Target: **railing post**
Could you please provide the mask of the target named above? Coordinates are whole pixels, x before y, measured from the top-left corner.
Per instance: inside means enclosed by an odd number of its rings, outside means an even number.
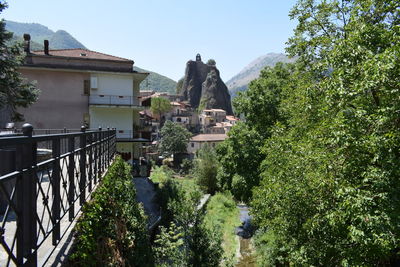
[[[80,171],[80,178],[79,182],[80,196],[80,203],[81,207],[85,202],[86,198],[86,149],[86,144],[85,125],[81,127],[80,144]]]
[[[92,190],[93,168],[93,133],[89,133],[88,138],[89,136],[89,146],[88,148],[89,164],[88,180],[89,184],[89,192],[93,191]]]
[[[69,184],[68,193],[69,213],[69,220],[71,223],[74,219],[75,215],[75,208],[74,210],[75,204],[75,185],[74,181],[75,179],[74,175],[75,163],[75,151],[74,153],[75,147],[74,149],[75,143],[75,137],[70,137],[68,140],[68,150],[70,154],[69,153],[68,160],[68,180]]]
[[[110,127],[108,127],[107,130],[107,144],[106,142],[107,146],[107,167],[111,166],[110,165],[110,135],[111,137],[110,132]]]
[[[99,145],[99,156],[98,154],[99,158],[98,174],[99,180],[100,180],[102,176],[102,160],[103,154],[102,147],[103,143],[102,136],[102,129],[100,125],[99,130],[99,135],[98,133],[99,139],[98,137]]]
[[[116,128],[113,128],[113,134],[112,149],[113,147],[112,154],[112,158],[116,157],[115,156],[116,150]]]
[[[53,191],[52,216],[53,231],[52,236],[52,241],[53,245],[56,245],[60,239],[60,207],[61,203],[60,188],[60,170],[61,172],[60,163],[60,138],[57,138],[52,141],[52,155],[54,160],[53,163],[52,177],[51,182]]]
[[[30,141],[17,147],[16,169],[19,171],[27,170],[17,177],[16,187],[17,197],[17,209],[19,213],[17,220],[17,259],[18,265],[31,266],[37,266],[37,254],[36,250],[37,240],[36,206],[36,179],[33,167],[32,166],[36,164],[36,159],[37,147],[33,140],[28,140]],[[22,128],[23,134],[30,139],[32,137],[33,129],[32,125],[25,123]]]
[[[93,141],[94,147],[93,145],[94,153],[94,172],[93,170],[94,176],[94,184],[97,184],[98,168],[98,134],[95,130],[93,133]]]

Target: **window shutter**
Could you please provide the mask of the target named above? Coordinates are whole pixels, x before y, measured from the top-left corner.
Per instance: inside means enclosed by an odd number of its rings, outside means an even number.
[[[90,95],[90,80],[84,80],[84,95]]]

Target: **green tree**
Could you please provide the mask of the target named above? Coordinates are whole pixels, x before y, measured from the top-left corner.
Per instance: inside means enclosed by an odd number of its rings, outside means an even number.
[[[210,145],[206,144],[197,151],[196,156],[194,163],[193,174],[196,179],[196,181],[207,193],[211,194],[215,194],[218,188],[217,178],[217,174],[219,166],[217,156],[214,149]]]
[[[216,65],[216,61],[213,59],[209,59],[207,62],[208,65],[215,66]]]
[[[182,77],[182,78],[178,80],[176,87],[176,94],[180,94],[182,91],[183,83],[184,81],[184,77]]]
[[[4,109],[10,111],[12,121],[19,121],[23,120],[23,115],[17,111],[19,107],[25,108],[34,103],[37,99],[39,92],[32,83],[28,83],[23,79],[18,71],[19,66],[23,65],[24,59],[24,55],[20,44],[7,45],[7,42],[11,40],[13,35],[5,30],[5,24],[4,20],[0,20],[0,49],[1,53],[0,62],[0,71],[1,75],[0,84],[0,109]],[[7,3],[3,1],[0,1],[0,13],[7,7]]]
[[[261,230],[257,238],[262,264],[280,264],[326,266],[370,266],[394,264],[399,261],[400,214],[399,209],[400,174],[397,167],[400,163],[399,104],[397,100],[400,88],[399,71],[400,2],[384,0],[321,1],[299,0],[290,15],[299,21],[294,37],[290,38],[288,52],[299,58],[288,85],[283,87],[279,109],[286,118],[284,124],[277,124],[272,128],[263,148],[265,158],[262,164],[261,185],[255,190],[252,205],[254,218]]]
[[[204,211],[197,208],[202,194],[198,191],[187,193],[177,181],[170,179],[160,188],[164,191],[163,195],[168,197],[163,198],[166,207],[165,211],[170,215],[170,223],[168,227],[163,227],[160,234],[156,238],[155,244],[156,258],[156,262],[161,266],[219,266],[222,257],[221,238],[221,233],[219,229],[210,229],[205,225],[204,218]]]
[[[167,155],[171,155],[177,153],[185,153],[187,150],[187,145],[192,134],[183,126],[177,123],[170,121],[166,121],[160,132],[161,138],[158,149],[161,154]]]
[[[230,190],[237,200],[248,202],[252,196],[252,188],[259,185],[260,164],[264,157],[261,151],[263,144],[263,140],[260,134],[255,130],[250,128],[247,124],[240,122],[232,128],[228,134],[229,137],[225,141],[218,145],[216,150],[221,167],[218,171],[218,186],[223,190]]]
[[[290,64],[277,63],[275,67],[267,67],[261,71],[260,77],[249,84],[249,89],[243,92],[239,92],[233,103],[236,113],[244,116],[248,126],[254,129],[265,138],[270,135],[270,130],[278,121],[283,122],[285,118],[284,110],[280,109],[282,98],[282,90],[291,85],[292,74],[294,70],[294,65]]]
[[[161,124],[163,114],[172,110],[172,105],[171,105],[169,100],[162,97],[155,97],[151,99],[151,107],[150,109],[153,114],[157,114],[159,117],[159,118]]]

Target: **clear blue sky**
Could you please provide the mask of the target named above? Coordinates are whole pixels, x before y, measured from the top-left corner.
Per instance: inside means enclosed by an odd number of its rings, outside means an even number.
[[[20,22],[34,22],[42,24],[54,31],[61,29],[67,31],[89,49],[134,60],[136,66],[160,73],[176,80],[183,76],[186,62],[190,59],[194,59],[196,54],[200,53],[204,62],[211,58],[215,59],[224,81],[228,80],[254,59],[269,52],[284,52],[285,43],[292,34],[295,22],[290,20],[288,16],[289,11],[296,1],[292,0],[202,0],[198,1],[188,0],[117,0],[111,1],[95,0],[8,0],[9,7],[0,16],[5,19]]]

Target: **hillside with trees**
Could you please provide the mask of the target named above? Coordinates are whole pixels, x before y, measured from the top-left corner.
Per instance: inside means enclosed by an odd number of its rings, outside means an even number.
[[[50,49],[58,49],[81,48],[87,48],[67,32],[63,30],[59,30],[55,32],[51,30],[45,26],[37,23],[23,23],[11,21],[5,21],[7,31],[13,32],[16,37],[22,37],[24,33],[29,33],[31,36],[31,40],[38,44],[43,45],[44,39],[49,40],[49,45]]]
[[[170,94],[175,94],[176,90],[177,82],[167,77],[162,75],[155,72],[150,71],[134,66],[133,69],[140,72],[148,72],[150,73],[148,77],[140,84],[140,90],[153,90],[157,92],[167,92]]]

